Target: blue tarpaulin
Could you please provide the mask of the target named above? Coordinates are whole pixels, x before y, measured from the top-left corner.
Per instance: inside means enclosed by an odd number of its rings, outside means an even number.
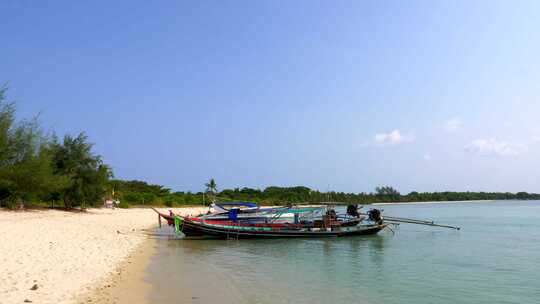
[[[234,222],[238,221],[237,220],[238,214],[238,210],[240,209],[231,209],[228,214],[229,218],[229,220],[230,220]]]

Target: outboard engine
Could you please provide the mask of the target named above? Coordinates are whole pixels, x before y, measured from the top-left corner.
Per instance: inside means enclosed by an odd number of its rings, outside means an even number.
[[[358,211],[358,205],[349,205],[348,204],[346,213],[352,217],[360,217],[360,215]]]
[[[381,224],[383,223],[383,219],[381,211],[378,209],[372,209],[368,211],[368,215],[369,219],[370,220],[380,225]]]

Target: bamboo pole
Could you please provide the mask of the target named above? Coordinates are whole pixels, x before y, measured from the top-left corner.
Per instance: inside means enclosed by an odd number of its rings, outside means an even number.
[[[460,227],[445,225],[436,224],[432,222],[429,222],[425,223],[412,220],[413,221],[403,220],[389,219],[385,217],[383,219],[388,222],[392,222],[405,223],[423,225],[437,227],[448,228],[458,230],[460,230]]]
[[[403,221],[407,221],[420,223],[429,224],[434,224],[434,222],[433,221],[425,220],[421,220],[405,218],[395,217],[388,216],[384,216],[384,218],[388,220]]]

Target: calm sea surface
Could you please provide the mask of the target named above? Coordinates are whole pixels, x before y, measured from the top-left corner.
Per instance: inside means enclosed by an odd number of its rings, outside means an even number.
[[[395,229],[395,234],[385,230],[378,235],[328,239],[264,240],[176,240],[165,237],[157,237],[157,253],[150,262],[146,279],[154,287],[149,299],[152,303],[209,303],[214,300],[223,303],[386,303],[540,303],[540,201],[506,201],[479,203],[456,203],[378,206],[388,215],[434,220],[438,222],[462,227],[461,231],[404,224]],[[160,234],[170,230],[160,230]]]

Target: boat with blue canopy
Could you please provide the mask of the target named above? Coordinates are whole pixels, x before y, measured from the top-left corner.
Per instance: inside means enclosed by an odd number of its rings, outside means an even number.
[[[183,234],[187,237],[201,236],[219,238],[280,238],[303,237],[336,237],[375,234],[393,224],[405,223],[450,228],[459,230],[459,227],[448,226],[436,224],[432,221],[427,221],[394,217],[383,217],[381,209],[371,209],[365,213],[360,213],[357,205],[349,205],[345,214],[338,214],[332,206],[299,206],[259,208],[252,212],[247,212],[247,217],[240,217],[241,208],[232,208],[225,213],[216,215],[211,213],[195,217],[186,217],[173,214],[164,216],[170,224],[175,226],[176,235]],[[291,217],[284,219],[281,217],[286,214]]]

